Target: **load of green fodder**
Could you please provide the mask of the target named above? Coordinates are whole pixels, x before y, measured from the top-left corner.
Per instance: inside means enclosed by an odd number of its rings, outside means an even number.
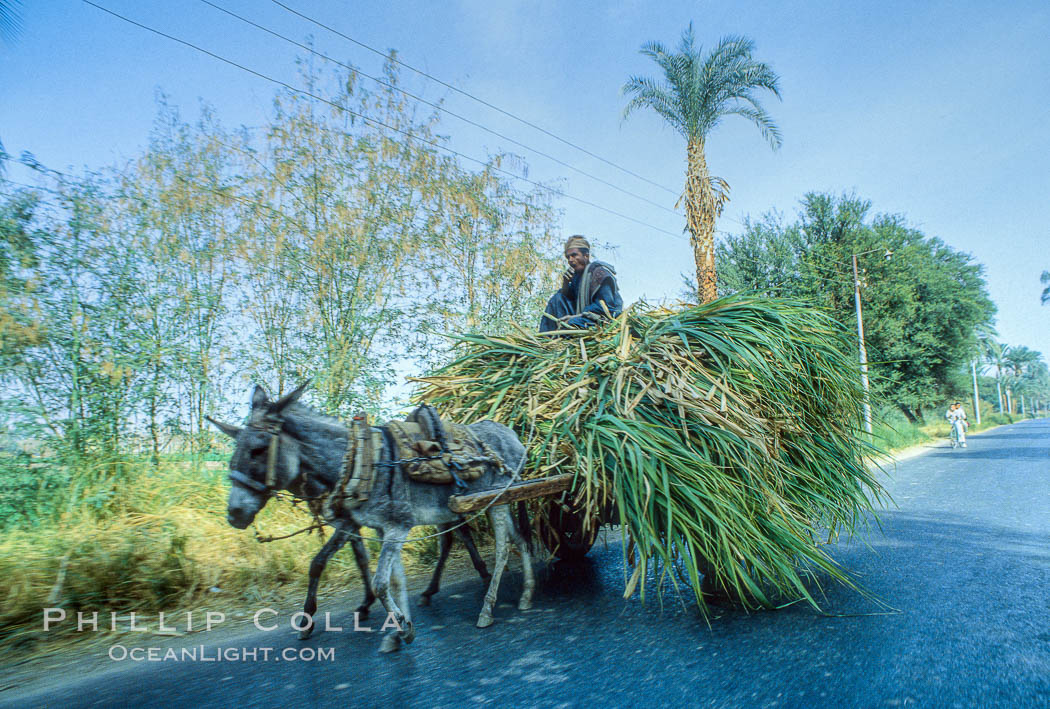
[[[750,605],[770,606],[783,594],[817,603],[803,579],[819,570],[857,589],[847,573],[821,547],[841,532],[852,534],[886,495],[867,467],[876,452],[861,432],[862,393],[847,329],[820,310],[790,300],[732,296],[699,306],[672,309],[636,307],[601,327],[587,331],[564,331],[553,337],[524,331],[501,337],[457,335],[457,359],[422,381],[419,397],[455,421],[497,420],[516,429],[529,451],[526,479],[573,471],[575,502],[595,524],[610,500],[615,501],[620,523],[631,544],[624,544],[625,557],[636,566],[626,593],[640,580],[644,600],[646,570],[676,568],[703,603],[701,576],[710,574],[703,589],[729,595]]]

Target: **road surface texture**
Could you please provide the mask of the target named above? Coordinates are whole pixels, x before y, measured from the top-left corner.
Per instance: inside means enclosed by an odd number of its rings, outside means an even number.
[[[430,608],[414,608],[418,636],[414,644],[393,655],[378,655],[379,633],[353,633],[349,599],[343,608],[322,607],[345,632],[320,632],[306,642],[297,641],[284,616],[277,631],[193,636],[213,658],[219,647],[334,650],[334,659],[315,661],[278,659],[231,662],[106,660],[107,669],[84,676],[73,674],[0,692],[1,706],[104,707],[118,706],[269,707],[460,707],[490,703],[500,706],[577,707],[708,706],[719,707],[1050,707],[1050,420],[1034,420],[972,436],[967,450],[937,446],[889,471],[888,487],[899,507],[882,514],[882,532],[874,527],[852,542],[842,541],[831,551],[885,606],[839,586],[826,587],[821,613],[801,603],[770,613],[713,608],[709,626],[691,604],[666,593],[662,607],[656,599],[623,601],[623,551],[614,534],[606,548],[595,548],[584,565],[554,564],[542,570],[534,608],[524,614],[515,609],[521,574],[505,575],[495,626],[481,631],[473,626],[484,592],[475,576],[451,579]]]

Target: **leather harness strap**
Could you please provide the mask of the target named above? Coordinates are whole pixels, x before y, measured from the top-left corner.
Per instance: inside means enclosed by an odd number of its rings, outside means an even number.
[[[260,483],[239,471],[232,471],[227,475],[230,480],[261,494],[272,494],[277,487],[276,472],[280,436],[283,423],[279,420],[264,420],[262,424],[249,424],[248,427],[263,431],[270,435],[267,453],[267,459],[264,483]]]
[[[275,422],[270,422],[262,428],[270,433],[271,437],[268,448],[265,482],[266,488],[273,490],[276,486],[276,468],[281,425],[280,421]]]

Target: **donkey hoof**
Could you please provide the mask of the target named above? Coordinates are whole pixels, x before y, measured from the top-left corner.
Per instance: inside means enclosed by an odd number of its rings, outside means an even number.
[[[306,640],[311,637],[314,627],[312,623],[309,625],[301,629],[298,636],[298,640]]]
[[[523,598],[519,600],[517,608],[521,611],[526,611],[532,609],[532,600]]]
[[[395,634],[385,636],[382,641],[379,650],[380,653],[391,653],[399,650],[401,646],[401,639]]]
[[[482,613],[479,617],[477,622],[476,627],[481,628],[485,628],[490,626],[494,623],[494,619],[492,615],[486,613]]]
[[[421,595],[418,601],[418,605],[421,606],[426,607],[431,605],[431,596],[427,595]]]
[[[355,611],[355,615],[358,621],[363,621],[368,619],[370,612],[369,606],[365,605],[360,605]]]
[[[412,643],[415,637],[415,631],[413,621],[406,620],[403,624],[404,628],[401,635],[402,640],[407,644]]]

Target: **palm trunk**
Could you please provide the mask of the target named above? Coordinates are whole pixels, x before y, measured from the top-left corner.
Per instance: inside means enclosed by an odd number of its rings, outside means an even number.
[[[698,289],[698,301],[702,304],[717,299],[717,288],[714,245],[715,221],[717,214],[717,203],[712,189],[704,151],[704,142],[702,138],[692,138],[688,140],[687,151],[686,210],[687,227],[690,233],[690,243],[694,251]]]

